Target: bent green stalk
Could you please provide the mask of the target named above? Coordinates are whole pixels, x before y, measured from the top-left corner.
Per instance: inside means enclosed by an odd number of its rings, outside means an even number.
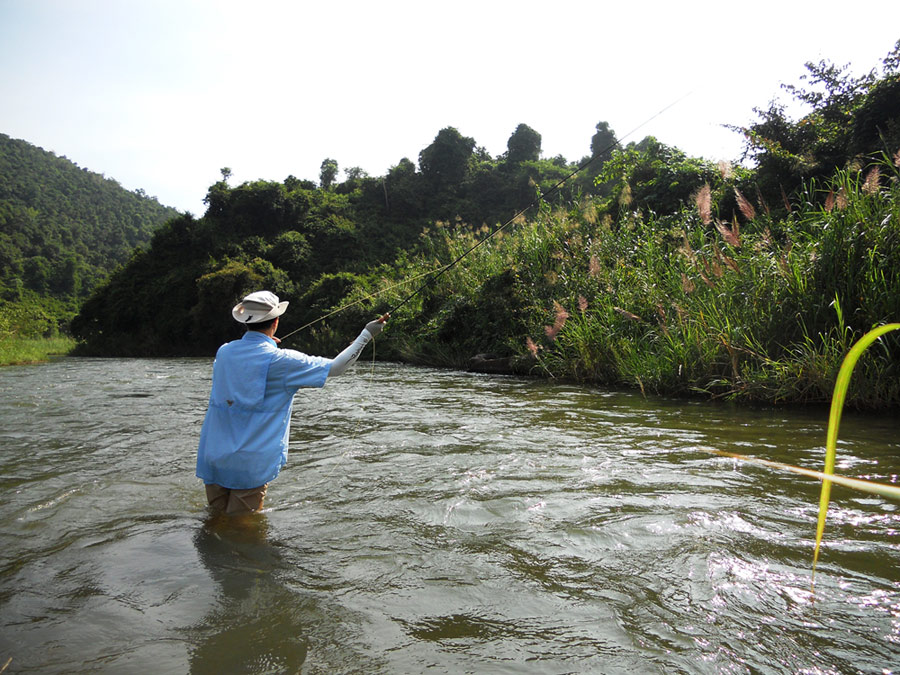
[[[900,323],[884,324],[868,332],[850,349],[842,364],[837,377],[833,394],[826,439],[826,458],[823,474],[833,475],[836,456],[836,443],[841,416],[852,371],[863,352],[877,339],[888,332],[900,329]],[[813,581],[823,535],[827,511],[830,499],[830,493],[832,480],[823,479],[820,496],[817,528],[812,570]]]

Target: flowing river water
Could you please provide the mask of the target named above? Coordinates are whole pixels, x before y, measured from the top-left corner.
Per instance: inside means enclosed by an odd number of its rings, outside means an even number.
[[[708,447],[822,469],[827,411],[752,410],[542,381],[360,362],[351,373],[296,396],[289,463],[270,487],[264,513],[244,521],[210,519],[194,468],[195,449],[210,387],[211,359],[114,360],[65,358],[44,365],[0,368],[0,667],[7,673],[788,673],[884,673],[900,667],[900,516],[896,503],[835,486],[814,592],[810,578],[819,482],[706,453]],[[837,472],[892,483],[900,472],[900,423],[894,416],[844,416]]]

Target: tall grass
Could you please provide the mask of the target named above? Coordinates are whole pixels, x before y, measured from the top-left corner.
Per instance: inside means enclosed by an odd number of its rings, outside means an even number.
[[[0,366],[40,362],[45,361],[52,357],[68,354],[74,349],[76,341],[69,337],[39,338],[4,337],[0,339]]]
[[[783,217],[774,218],[769,207],[734,190],[739,215],[725,223],[719,219],[710,189],[699,190],[696,203],[666,217],[632,210],[626,201],[615,219],[605,215],[589,200],[565,210],[542,209],[531,221],[518,223],[481,246],[437,279],[398,312],[379,349],[382,355],[459,367],[476,353],[488,351],[507,356],[518,369],[554,377],[636,387],[648,392],[686,394],[770,402],[828,402],[842,358],[856,338],[875,326],[900,319],[900,185],[897,168],[886,161],[877,171],[839,171],[830,182],[811,181]],[[411,288],[400,281],[419,277],[450,262],[487,234],[457,226],[439,225],[425,235],[421,255],[401,259],[393,269],[383,269],[366,280],[366,311],[381,311],[404,298]],[[848,406],[869,407],[900,406],[900,339],[889,336],[860,365],[848,398]],[[362,298],[360,288],[350,298]]]

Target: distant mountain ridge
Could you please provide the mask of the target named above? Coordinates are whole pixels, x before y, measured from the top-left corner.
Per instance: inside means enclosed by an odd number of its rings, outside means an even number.
[[[112,179],[80,167],[71,160],[0,132],[0,301],[15,302],[36,298],[49,299],[73,309],[119,265],[127,261],[136,247],[148,242],[154,231],[179,213],[176,209],[164,206],[141,190],[129,191]]]

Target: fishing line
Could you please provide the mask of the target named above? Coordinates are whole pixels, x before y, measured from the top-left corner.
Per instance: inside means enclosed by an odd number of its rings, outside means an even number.
[[[423,277],[428,277],[427,281],[419,286],[398,303],[389,309],[386,314],[392,314],[411,300],[477,249],[489,241],[539,203],[552,197],[571,179],[586,169],[598,159],[619,146],[626,139],[682,101],[690,96],[693,92],[688,92],[663,108],[621,137],[617,137],[607,146],[589,158],[550,188],[546,194],[539,194],[526,206],[518,211],[506,222],[496,227],[486,236],[471,246],[453,260],[436,271],[427,272],[380,290],[334,310],[292,331],[280,339],[283,341],[296,333],[347,309],[401,286],[412,282]]]
[[[322,316],[290,332],[283,337],[279,338],[282,341],[301,331],[314,325],[332,316],[396,288],[413,282],[432,273],[432,271],[428,271],[414,276],[405,280],[381,289],[375,293],[369,294],[357,300],[341,306]]]

